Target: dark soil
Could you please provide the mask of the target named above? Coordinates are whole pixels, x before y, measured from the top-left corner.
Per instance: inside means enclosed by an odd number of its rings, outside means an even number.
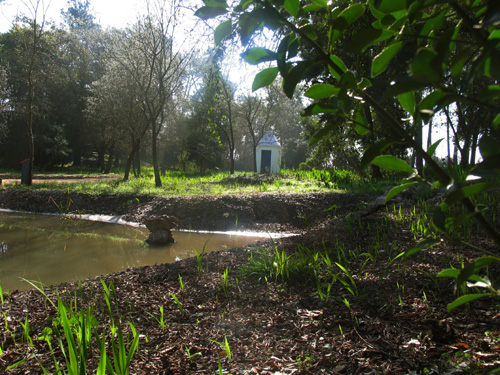
[[[33,211],[57,211],[52,199],[60,205],[71,199],[71,207],[82,212],[123,215],[128,220],[139,221],[151,214],[177,215],[181,228],[216,229],[234,228],[236,217],[242,228],[300,232],[300,236],[281,240],[277,246],[291,255],[300,247],[329,253],[333,262],[332,271],[339,272],[336,261],[348,268],[356,287],[340,272],[346,285],[339,281],[332,284],[328,299],[320,298],[316,284],[306,277],[282,282],[273,278],[267,280],[242,276],[241,266],[247,264],[252,252],[255,258],[261,250],[248,247],[206,254],[200,274],[196,258],[174,263],[129,270],[101,277],[108,285],[112,282],[116,290],[116,297],[111,306],[125,333],[130,334],[129,321],[140,334],[139,348],[131,363],[131,374],[444,374],[487,373],[500,363],[500,314],[493,300],[483,299],[449,313],[445,306],[455,299],[451,279],[434,277],[439,270],[471,260],[479,255],[462,247],[444,242],[402,261],[389,262],[398,254],[414,245],[415,240],[409,228],[389,222],[394,219],[393,211],[372,204],[374,196],[349,194],[259,195],[216,197],[158,198],[139,196],[98,196],[13,190],[0,190],[0,207]],[[37,291],[5,293],[0,320],[1,350],[0,371],[24,359],[23,363],[6,373],[31,374],[41,373],[40,362],[50,374],[56,372],[47,342],[38,338],[45,327],[54,327],[55,308]],[[109,330],[109,319],[100,278],[76,284],[60,284],[55,291],[70,306],[78,296],[78,307],[92,306],[99,323],[98,331]],[[498,252],[481,231],[474,229],[469,242]],[[27,317],[33,345],[23,344],[21,323]],[[89,362],[89,373],[94,373],[98,363],[98,350],[95,346]],[[404,217],[411,207],[410,201],[396,201]],[[52,344],[56,358],[63,364],[63,356],[55,339]],[[166,326],[163,331],[159,323],[161,305],[164,309]],[[222,279],[225,269],[229,272],[228,288],[224,291]],[[231,361],[220,344],[227,339],[230,348]],[[182,306],[182,312],[171,296],[177,296]],[[47,296],[55,301],[54,293],[46,289]]]
[[[368,205],[375,197],[367,194],[341,194],[337,193],[325,194],[245,194],[234,196],[199,196],[177,197],[158,197],[138,195],[107,195],[66,193],[59,191],[33,191],[20,188],[0,190],[0,208],[4,208],[34,212],[66,213],[66,211],[77,213],[95,213],[109,215],[123,215],[123,219],[134,222],[141,222],[150,215],[170,215],[178,217],[180,229],[207,230],[234,230],[235,226],[243,230],[263,230],[292,232],[305,230],[334,215],[344,215]]]

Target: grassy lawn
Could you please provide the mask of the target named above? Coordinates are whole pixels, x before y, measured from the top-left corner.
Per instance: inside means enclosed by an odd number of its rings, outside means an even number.
[[[99,179],[104,175],[95,174],[95,179],[83,179],[79,181],[64,182],[47,179],[48,174],[44,174],[46,181],[34,183],[29,189],[36,190],[69,190],[74,193],[103,194],[141,194],[161,196],[220,195],[250,194],[267,192],[287,194],[293,193],[346,192],[355,193],[382,193],[389,186],[395,185],[393,180],[387,180],[375,181],[365,176],[360,176],[352,171],[336,170],[332,172],[314,170],[310,171],[284,170],[278,175],[260,175],[244,172],[238,172],[231,176],[228,172],[211,172],[203,174],[195,173],[185,173],[178,171],[167,171],[162,177],[162,188],[155,187],[154,174],[152,168],[144,168],[142,177],[132,177],[127,181],[122,181],[122,175],[116,174],[116,179]],[[93,176],[88,169],[81,172],[71,174],[78,176]],[[61,174],[54,173],[54,180]]]

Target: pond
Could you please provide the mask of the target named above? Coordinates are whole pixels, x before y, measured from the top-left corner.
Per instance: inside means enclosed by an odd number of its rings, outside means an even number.
[[[84,220],[52,215],[29,214],[13,212],[0,212],[0,284],[3,290],[25,290],[33,287],[23,279],[39,281],[48,286],[65,282],[76,281],[124,270],[131,267],[138,267],[172,262],[196,255],[194,249],[200,254],[205,246],[205,253],[212,251],[244,246],[268,239],[270,235],[263,233],[255,233],[251,236],[244,233],[229,234],[210,232],[173,231],[176,244],[150,247],[144,242],[149,233],[146,228]]]

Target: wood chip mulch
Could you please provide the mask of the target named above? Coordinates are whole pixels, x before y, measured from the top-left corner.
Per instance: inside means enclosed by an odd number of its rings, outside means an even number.
[[[350,259],[349,267],[358,292],[353,296],[340,281],[332,285],[328,300],[322,300],[313,282],[287,283],[243,277],[239,269],[256,249],[249,247],[206,254],[200,274],[195,257],[176,263],[133,269],[101,277],[108,286],[113,283],[116,293],[112,306],[116,322],[120,322],[127,340],[131,341],[130,321],[140,335],[138,351],[134,355],[130,368],[130,374],[438,374],[483,374],[500,365],[500,315],[497,302],[485,298],[448,313],[446,305],[456,298],[451,279],[434,277],[437,272],[453,264],[457,267],[478,255],[450,243],[442,243],[403,261],[388,263],[402,249],[409,248],[415,241],[406,231],[388,233],[379,255],[369,262],[365,255]],[[11,374],[39,374],[43,365],[50,374],[56,372],[48,344],[40,338],[45,327],[53,327],[56,313],[54,308],[39,291],[5,293],[0,316],[0,334],[1,344],[0,372]],[[45,292],[52,301],[56,301],[55,292],[67,305],[85,309],[90,305],[98,321],[97,331],[109,330],[109,318],[100,277],[80,283],[59,285],[53,292],[45,288]],[[334,248],[339,240],[344,243],[346,252],[373,244],[366,236],[355,236],[331,223],[302,237],[283,240],[279,247],[291,253],[300,243],[311,249]],[[88,373],[95,373],[99,359],[98,348],[96,344],[88,361]],[[54,339],[52,345],[54,356],[64,368],[63,353]],[[27,344],[21,332],[27,316],[32,345]],[[367,217],[358,222],[365,228],[374,228],[376,217]],[[223,274],[227,268],[229,274],[228,291],[223,288]],[[165,327],[161,327],[160,306],[163,306]],[[488,244],[479,233],[475,241]],[[230,359],[224,347],[226,339],[230,350]],[[172,296],[176,296],[181,305],[181,309]],[[20,365],[6,369],[20,361]],[[398,250],[389,254],[389,248]]]

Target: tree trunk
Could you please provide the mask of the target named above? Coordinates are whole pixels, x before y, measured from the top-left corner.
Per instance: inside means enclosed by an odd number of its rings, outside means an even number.
[[[28,108],[28,118],[27,125],[29,148],[29,160],[28,175],[26,181],[25,181],[27,186],[31,186],[32,184],[33,167],[34,157],[34,148],[33,125],[33,107],[34,89],[34,85],[32,81],[32,72],[30,72],[29,83]]]
[[[423,127],[422,120],[418,118],[416,125],[416,133],[415,140],[418,145],[422,146],[423,142]],[[419,173],[420,174],[424,173],[423,172],[423,159],[419,153],[414,150],[415,160],[415,166]]]
[[[152,155],[154,172],[155,180],[155,186],[157,187],[161,187],[162,185],[160,173],[158,164],[157,151],[157,133],[155,128],[153,126],[152,133]]]
[[[141,151],[140,144],[138,144],[136,149],[134,161],[134,169],[135,177],[139,177],[142,175],[141,160]]]
[[[116,153],[115,158],[114,164],[114,168],[119,168],[120,166],[120,154],[118,153]]]
[[[448,166],[451,160],[451,146],[450,129],[450,123],[447,119],[446,127],[447,133],[447,154],[448,158],[447,162]]]
[[[364,108],[365,116],[368,122],[370,129],[370,138],[372,143],[375,143],[376,139],[375,138],[374,126],[372,114],[370,108],[368,104],[364,104]],[[382,177],[381,170],[379,166],[372,164],[371,165],[372,178],[377,179],[381,179]]]
[[[105,174],[109,174],[111,170],[114,158],[114,151],[115,145],[114,143],[110,146],[109,153],[108,161],[107,163],[104,172]]]
[[[461,149],[460,151],[461,155],[461,159],[460,164],[462,167],[467,168],[469,164],[469,160],[471,144],[471,139],[469,136],[465,137],[464,145]]]
[[[432,145],[432,118],[429,123],[429,127],[427,141],[427,151]]]
[[[136,151],[136,147],[134,145],[133,147],[126,162],[124,175],[123,180],[123,181],[127,181],[129,180],[130,172]]]
[[[98,169],[100,172],[104,172],[105,168],[105,151],[106,147],[105,144],[101,144],[101,145],[98,149],[98,154],[97,165]]]
[[[230,174],[233,175],[234,175],[234,146],[232,147],[230,147]]]
[[[478,139],[478,135],[476,132],[473,136],[471,149],[470,156],[470,160],[469,165],[471,166],[475,166],[476,162],[476,155]]]

